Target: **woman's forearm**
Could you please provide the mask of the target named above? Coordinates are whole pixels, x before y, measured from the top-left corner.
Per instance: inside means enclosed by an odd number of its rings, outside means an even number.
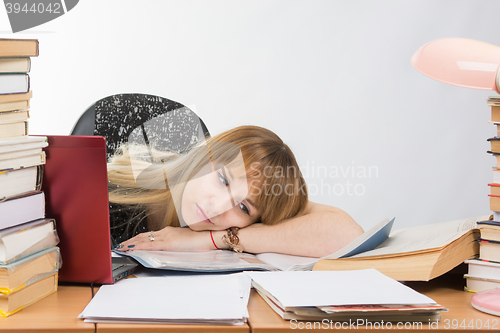
[[[337,208],[313,203],[309,203],[304,214],[281,222],[275,225],[267,225],[260,223],[255,223],[238,231],[239,242],[245,252],[254,253],[264,253],[269,252],[311,257],[321,257],[333,253],[348,244],[364,232],[362,228],[345,212]],[[140,234],[133,238],[122,243],[119,250],[123,251],[132,250],[197,251],[212,250],[216,248],[221,249],[229,249],[228,245],[223,241],[223,237],[227,234],[227,230],[213,231],[194,231],[189,228],[181,228],[168,226],[158,231]]]
[[[313,257],[321,257],[332,253],[343,247],[363,233],[362,228],[346,213],[339,209],[316,209],[304,215],[287,220],[275,225],[266,225],[258,223],[239,230],[238,236],[241,244],[245,252],[256,253],[270,252]],[[221,240],[222,236],[226,234],[226,231],[218,231],[213,233],[214,240],[218,247],[226,249],[229,247]]]

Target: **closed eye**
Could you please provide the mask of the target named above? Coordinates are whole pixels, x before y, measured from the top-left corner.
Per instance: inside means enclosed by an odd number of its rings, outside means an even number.
[[[229,182],[228,181],[221,172],[218,172],[219,181],[224,185],[227,186],[229,186]]]
[[[229,182],[227,178],[224,176],[222,172],[217,172],[219,180],[225,187],[229,186]],[[237,204],[237,205],[240,210],[240,211],[249,216],[250,216],[250,211],[246,205],[243,203],[241,202]]]
[[[241,203],[238,204],[240,210],[247,215],[251,215],[250,214],[248,207],[245,204]]]

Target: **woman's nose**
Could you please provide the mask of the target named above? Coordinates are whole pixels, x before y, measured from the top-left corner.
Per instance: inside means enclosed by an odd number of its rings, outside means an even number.
[[[210,208],[211,210],[209,214],[209,218],[215,216],[222,214],[227,211],[231,210],[235,206],[234,198],[232,198],[230,191],[226,189],[222,189],[213,192],[211,197]]]

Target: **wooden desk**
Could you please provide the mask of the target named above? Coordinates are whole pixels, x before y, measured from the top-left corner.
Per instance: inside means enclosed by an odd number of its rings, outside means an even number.
[[[253,290],[249,304],[249,310],[250,316],[248,325],[238,326],[182,325],[119,324],[96,324],[84,323],[78,316],[91,299],[91,289],[87,286],[60,286],[58,292],[30,306],[9,318],[0,318],[0,333],[7,332],[43,332],[66,331],[95,332],[95,328],[100,332],[143,332],[147,331],[164,332],[254,332],[258,333],[267,332],[277,333],[287,331],[293,331],[290,321],[286,321],[277,315],[257,293]],[[463,292],[464,280],[458,275],[456,276],[445,276],[429,282],[418,282],[408,283],[409,286],[427,295],[450,310],[449,312],[442,313],[442,320],[431,327],[427,324],[414,328],[420,332],[436,332],[436,329],[458,331],[480,329],[479,324],[484,325],[489,320],[490,330],[482,326],[482,331],[500,331],[500,317],[488,315],[472,308],[470,304],[471,293]],[[359,327],[359,331],[374,331],[364,327]],[[491,328],[496,322],[496,329]],[[324,328],[316,331],[326,331]],[[474,326],[470,326],[472,321]],[[394,325],[392,329],[397,329]]]
[[[91,299],[91,289],[87,286],[59,286],[57,292],[29,306],[17,313],[7,318],[0,318],[0,332],[14,332],[18,333],[25,332],[52,332],[57,331],[62,332],[66,331],[83,332],[95,332],[95,325],[91,323],[84,323],[83,320],[77,318]]]
[[[201,332],[205,333],[232,332],[239,333],[250,332],[250,328],[247,323],[242,326],[220,326],[212,325],[214,326],[206,325],[180,325],[158,324],[97,324],[97,332],[114,332],[118,333],[122,332],[129,333],[158,332],[178,333],[196,333]]]
[[[446,275],[429,282],[416,282],[408,283],[409,286],[425,294],[433,299],[438,303],[448,308],[450,312],[443,312],[441,321],[432,324],[430,328],[428,323],[419,327],[415,324],[414,329],[420,332],[436,332],[437,330],[456,331],[473,330],[496,331],[500,330],[500,317],[489,315],[476,310],[471,306],[470,301],[472,294],[463,291],[464,281],[460,275],[450,276]],[[249,306],[249,323],[252,333],[277,333],[282,332],[297,331],[299,327],[292,325],[290,321],[285,321],[259,296],[255,290],[252,290]],[[327,331],[326,327],[321,328],[318,323],[315,330],[313,327],[304,331]],[[371,327],[360,326],[357,331],[373,331],[375,327]],[[490,330],[484,327],[488,320]],[[396,330],[396,323],[394,323],[391,329]],[[302,322],[304,329],[307,322]],[[496,329],[491,328],[496,324]]]

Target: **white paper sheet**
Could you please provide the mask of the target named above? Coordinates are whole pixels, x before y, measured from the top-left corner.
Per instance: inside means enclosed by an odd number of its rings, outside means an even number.
[[[79,317],[97,321],[119,322],[124,321],[147,322],[177,322],[188,323],[198,320],[205,322],[209,322],[233,324],[243,323],[248,316],[247,307],[250,283],[248,278],[229,275],[227,276],[193,276],[171,277],[157,277],[130,279],[123,280],[116,284],[102,286],[92,300]]]
[[[239,287],[239,293],[241,302],[243,317],[248,318],[249,314],[247,308],[249,300],[251,288],[251,278],[246,274],[244,272],[228,274],[226,273],[201,273],[202,275],[198,272],[173,271],[153,269],[144,269],[137,273],[133,274],[138,278],[165,277],[173,277],[171,276],[179,277],[183,276],[188,278],[195,277],[200,277],[200,276],[217,278],[217,276],[221,276],[224,280],[230,279],[234,279],[238,281]]]
[[[298,271],[276,272],[245,272],[265,290],[276,298],[286,307],[342,305],[365,304],[423,304],[436,303],[431,299],[373,269],[365,270],[341,271],[312,271],[304,272]]]

